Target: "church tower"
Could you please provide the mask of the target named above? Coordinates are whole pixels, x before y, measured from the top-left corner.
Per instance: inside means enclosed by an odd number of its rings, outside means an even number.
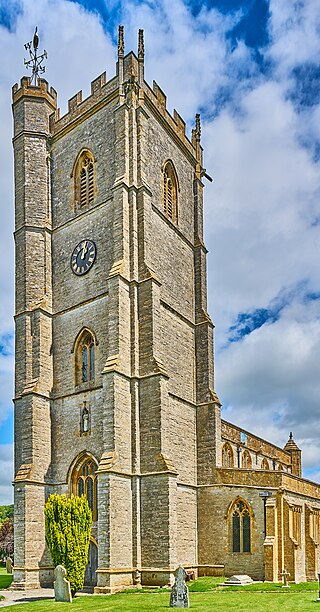
[[[144,51],[143,30],[139,31],[138,55],[124,53],[123,27],[119,28],[117,75],[107,81],[105,72],[91,83],[91,95],[83,101],[81,91],[69,100],[68,113],[61,117],[56,107],[56,92],[41,78],[34,87],[26,77],[13,90],[16,214],[16,341],[15,441],[15,528],[16,550],[14,584],[18,588],[48,584],[52,576],[51,562],[45,547],[43,506],[50,492],[86,494],[94,516],[86,583],[103,593],[134,584],[168,584],[177,565],[197,566],[197,486],[213,480],[215,467],[221,463],[221,437],[220,404],[214,392],[213,367],[213,325],[207,312],[206,279],[206,251],[203,240],[203,175],[200,118],[196,118],[191,140],[186,136],[185,123],[175,110],[172,117],[166,109],[166,97],[154,81],[152,90],[144,79]]]

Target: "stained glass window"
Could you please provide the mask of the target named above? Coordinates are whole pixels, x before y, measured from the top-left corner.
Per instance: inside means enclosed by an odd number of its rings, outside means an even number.
[[[240,500],[234,504],[232,511],[232,552],[250,552],[251,546],[250,544],[251,540],[251,520],[250,511],[248,505],[244,501]]]
[[[86,382],[94,380],[95,376],[95,341],[93,335],[88,330],[84,330],[77,341],[76,346],[76,358],[75,362],[76,368],[76,384],[80,384]]]
[[[97,520],[97,480],[96,473],[97,467],[95,463],[91,458],[87,458],[80,463],[80,465],[75,468],[73,474],[73,492],[79,496],[85,495],[88,501],[89,506],[92,512],[93,520]]]

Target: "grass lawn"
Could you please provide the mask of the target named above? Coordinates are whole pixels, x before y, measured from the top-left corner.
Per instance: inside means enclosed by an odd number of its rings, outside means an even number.
[[[255,584],[244,587],[220,587],[221,579],[206,577],[189,584],[190,602],[190,608],[204,612],[210,612],[214,610],[236,610],[240,612],[270,612],[289,611],[320,610],[320,603],[316,602],[318,594],[318,583],[305,583],[298,585],[292,584],[290,589],[282,589],[281,584]],[[138,592],[125,592],[107,596],[80,595],[75,597],[71,605],[52,601],[34,601],[27,604],[19,604],[9,608],[19,612],[48,612],[52,611],[97,612],[103,611],[124,612],[159,612],[169,608],[170,592],[165,589],[150,591],[146,589]]]
[[[12,574],[7,574],[5,567],[1,566],[0,567],[0,591],[9,587],[11,583],[13,578]]]

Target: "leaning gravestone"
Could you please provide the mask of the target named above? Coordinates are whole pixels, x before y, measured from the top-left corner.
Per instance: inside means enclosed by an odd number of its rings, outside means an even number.
[[[55,569],[54,575],[55,577],[54,585],[55,601],[64,602],[72,602],[72,598],[71,594],[70,583],[66,578],[66,574],[67,574],[66,570],[62,565],[58,565]]]
[[[189,608],[189,599],[188,588],[185,582],[186,572],[184,568],[180,566],[177,569],[175,573],[175,582],[172,588],[170,600],[170,607],[177,608]]]

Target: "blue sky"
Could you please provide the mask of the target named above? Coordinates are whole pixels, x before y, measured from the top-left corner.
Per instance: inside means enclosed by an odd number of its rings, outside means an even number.
[[[24,73],[24,43],[31,40],[35,25],[40,29],[40,47],[48,50],[46,78],[57,90],[62,113],[66,111],[67,100],[82,88],[84,97],[89,94],[91,80],[106,69],[108,79],[114,75],[118,23],[124,23],[126,50],[136,49],[138,28],[145,28],[146,78],[151,84],[154,78],[166,93],[169,110],[176,108],[191,128],[196,112],[201,112],[205,166],[215,182],[205,187],[205,227],[208,255],[208,287],[209,309],[216,326],[215,370],[216,390],[223,405],[223,415],[228,419],[280,445],[285,443],[291,430],[303,451],[304,472],[308,477],[320,480],[320,267],[318,262],[320,231],[320,4],[311,0],[237,0],[196,1],[188,0],[112,0],[108,2],[101,0],[0,0],[0,42],[5,57],[0,70],[1,162],[0,167],[1,213],[0,240],[8,258],[0,271],[1,302],[0,307],[0,503],[11,500],[12,451],[13,341],[13,191],[11,129],[11,87]]]

